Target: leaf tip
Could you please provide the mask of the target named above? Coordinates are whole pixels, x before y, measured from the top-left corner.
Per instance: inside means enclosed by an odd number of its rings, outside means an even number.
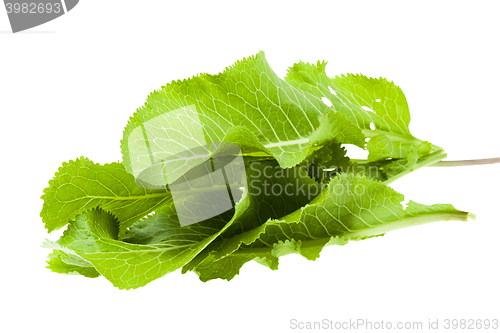
[[[468,221],[469,219],[472,220],[476,220],[476,214],[469,212],[465,218],[464,221]]]

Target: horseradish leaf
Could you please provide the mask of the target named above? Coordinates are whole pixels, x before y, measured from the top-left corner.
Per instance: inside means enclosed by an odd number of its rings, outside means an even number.
[[[114,163],[102,165],[93,162],[86,158],[81,157],[74,161],[64,162],[41,196],[44,201],[42,210],[40,214],[45,225],[49,232],[64,226],[70,221],[75,219],[77,215],[81,214],[91,209],[98,207],[115,215],[123,230],[155,209],[171,199],[170,193],[164,189],[147,189],[137,185],[133,176],[127,172],[121,163]]]
[[[58,242],[62,249],[76,254],[93,265],[98,272],[120,289],[128,289],[140,287],[164,275],[181,267],[190,260],[224,229],[218,230],[220,231],[207,229],[205,234],[193,233],[189,227],[181,227],[178,221],[170,221],[166,215],[159,214],[154,217],[156,223],[165,224],[171,227],[175,235],[168,244],[152,245],[134,244],[118,240],[118,221],[114,216],[100,209],[96,209],[77,216],[75,220],[69,223],[68,228]]]
[[[77,274],[82,275],[86,277],[94,278],[100,276],[100,273],[88,262],[84,260],[76,255],[59,250],[55,250],[47,257],[49,258],[47,267],[54,272],[64,274]]]
[[[313,65],[301,62],[290,68],[285,81],[275,75],[261,52],[232,65],[218,75],[201,74],[186,80],[173,82],[150,94],[145,104],[129,119],[121,143],[123,162],[100,165],[83,157],[63,164],[44,191],[41,218],[48,232],[68,225],[58,242],[48,241],[43,246],[52,250],[46,266],[54,272],[92,277],[103,276],[120,289],[137,288],[178,269],[195,272],[202,281],[218,278],[231,280],[246,262],[253,260],[274,270],[278,268],[279,257],[296,253],[310,260],[316,260],[326,245],[346,245],[350,241],[379,236],[397,229],[444,220],[466,220],[475,216],[446,204],[428,206],[410,201],[406,208],[402,206],[403,196],[386,185],[419,168],[434,164],[447,156],[441,148],[413,136],[409,131],[410,116],[406,98],[399,87],[385,79],[376,79],[350,74],[333,78],[326,76],[324,61]],[[351,160],[344,144],[353,144],[369,150],[368,160]]]
[[[310,153],[309,149],[334,139],[340,142],[364,146],[364,136],[359,128],[355,126],[341,113],[334,112],[318,98],[311,98],[303,91],[292,86],[278,77],[270,67],[265,58],[264,53],[260,52],[256,55],[237,62],[218,75],[202,74],[183,81],[175,81],[150,94],[145,105],[131,117],[125,129],[121,145],[124,164],[127,170],[135,176],[140,177],[141,173],[152,165],[160,165],[166,182],[174,181],[191,168],[206,160],[213,151],[212,143],[232,142],[241,146],[244,155],[257,152],[272,159],[276,159],[282,167],[292,167],[303,161]]]
[[[370,154],[368,160],[373,161],[386,158],[405,158],[407,151],[414,147],[418,147],[419,157],[441,148],[417,139],[409,131],[410,115],[407,101],[400,87],[383,78],[376,79],[360,75],[347,74],[331,78],[326,75],[326,62],[319,62],[315,65],[299,62],[289,69],[285,80],[294,86],[306,92],[310,98],[327,99],[331,104],[334,110],[344,115],[353,123],[362,130],[366,137],[371,138],[367,146]],[[425,144],[425,149],[421,146]]]
[[[269,220],[255,230],[250,230],[225,241],[213,242],[210,246],[212,252],[201,261],[196,261],[196,267],[190,263],[188,267],[196,272],[202,281],[216,278],[231,279],[238,273],[240,268],[245,262],[255,259],[273,269],[277,269],[279,256],[296,253],[310,260],[317,259],[322,249],[328,245],[344,245],[350,240],[360,240],[376,236],[381,236],[390,231],[438,221],[453,220],[465,221],[470,217],[475,218],[471,214],[457,210],[452,205],[437,205],[427,206],[410,201],[406,210],[402,207],[403,196],[387,186],[372,180],[351,174],[340,174],[330,182],[328,188],[308,205],[281,219]],[[238,247],[233,245],[230,253],[225,250],[227,243],[238,243]]]
[[[171,201],[167,203],[153,215],[134,224],[121,240],[118,239],[118,221],[114,216],[99,209],[90,211],[77,217],[75,221],[70,222],[68,228],[57,244],[71,254],[77,255],[91,263],[96,270],[116,286],[122,289],[137,288],[181,267],[188,263],[215,239],[223,233],[228,237],[253,229],[257,226],[265,223],[267,219],[283,217],[305,205],[320,192],[320,187],[306,175],[303,169],[288,171],[279,167],[276,161],[264,161],[251,166],[247,175],[249,187],[248,192],[236,205],[235,209],[202,222],[182,227],[179,222],[180,217],[176,213],[177,206]],[[274,195],[277,185],[282,191],[278,195]],[[262,182],[269,182],[265,186]]]

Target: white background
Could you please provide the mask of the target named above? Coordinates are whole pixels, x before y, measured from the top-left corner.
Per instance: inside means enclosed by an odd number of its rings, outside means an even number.
[[[390,79],[402,87],[408,100],[412,116],[411,128],[413,135],[446,148],[449,160],[495,157],[500,155],[498,145],[500,73],[499,1],[414,1],[326,2],[304,1],[199,2],[177,1],[82,1],[69,13],[49,23],[18,34],[12,34],[4,8],[0,7],[0,59],[1,213],[1,321],[4,332],[81,332],[85,331],[108,332],[289,332],[291,319],[302,321],[365,319],[373,321],[420,321],[454,319],[491,319],[500,317],[498,256],[500,248],[499,189],[500,165],[454,168],[426,168],[397,181],[392,186],[413,200],[427,204],[452,203],[456,208],[477,213],[476,222],[443,222],[397,231],[382,237],[325,249],[315,263],[294,255],[282,258],[278,272],[248,262],[231,282],[217,280],[202,284],[194,273],[174,272],[137,290],[120,291],[103,278],[93,279],[55,274],[44,268],[48,250],[39,247],[47,236],[40,217],[42,191],[61,163],[83,155],[100,164],[121,160],[119,144],[128,117],[145,102],[148,93],[173,80],[186,78],[201,72],[217,73],[235,61],[264,50],[269,63],[282,78],[294,61],[328,60],[328,74],[357,73]]]

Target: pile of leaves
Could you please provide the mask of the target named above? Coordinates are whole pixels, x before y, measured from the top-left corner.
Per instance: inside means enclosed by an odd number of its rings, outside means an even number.
[[[410,115],[406,99],[400,88],[388,80],[348,74],[332,78],[325,74],[325,61],[314,64],[300,62],[290,67],[284,80],[276,76],[261,53],[237,62],[218,75],[201,74],[190,79],[175,81],[150,94],[145,104],[129,120],[122,139],[123,162],[100,165],[84,157],[63,163],[44,191],[41,217],[48,232],[68,226],[59,241],[46,241],[44,246],[53,249],[48,261],[48,268],[57,273],[79,274],[89,277],[103,276],[120,289],[137,288],[180,268],[183,272],[194,271],[202,281],[219,278],[231,280],[246,262],[253,260],[275,271],[280,256],[295,253],[314,261],[325,246],[382,235],[389,231],[429,222],[449,220],[467,220],[471,215],[448,204],[424,205],[411,201],[404,207],[403,196],[386,185],[419,168],[433,164],[447,157],[442,148],[412,136],[409,130]],[[199,135],[193,124],[203,129],[202,136],[207,144],[221,142],[237,144],[241,149],[247,180],[232,208],[200,222],[182,226],[179,219],[190,209],[182,209],[183,201],[174,199],[168,184],[149,184],[141,177],[151,157],[176,156],[187,138]],[[180,179],[205,161],[196,160],[192,163],[162,165],[161,175],[170,180]],[[345,144],[355,145],[368,151],[367,160],[351,160],[346,154]],[[155,127],[152,140],[144,140],[143,133]],[[264,191],[264,186],[271,188],[287,188],[287,191]],[[208,190],[205,195],[208,200],[215,195]]]

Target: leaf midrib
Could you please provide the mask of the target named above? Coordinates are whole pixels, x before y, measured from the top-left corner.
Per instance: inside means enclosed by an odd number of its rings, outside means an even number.
[[[400,219],[389,221],[372,228],[366,228],[358,231],[342,233],[342,234],[325,237],[316,238],[311,240],[301,240],[301,248],[312,248],[320,246],[325,246],[325,240],[329,240],[334,237],[338,237],[342,239],[351,240],[382,235],[388,232],[414,226],[436,222],[453,220],[458,221],[467,221],[468,218],[473,216],[469,212],[461,212],[447,213],[436,213],[420,214],[417,216],[410,216]],[[240,248],[230,255],[247,255],[251,253],[266,253],[270,254],[274,248],[266,246],[267,247],[249,248]]]

